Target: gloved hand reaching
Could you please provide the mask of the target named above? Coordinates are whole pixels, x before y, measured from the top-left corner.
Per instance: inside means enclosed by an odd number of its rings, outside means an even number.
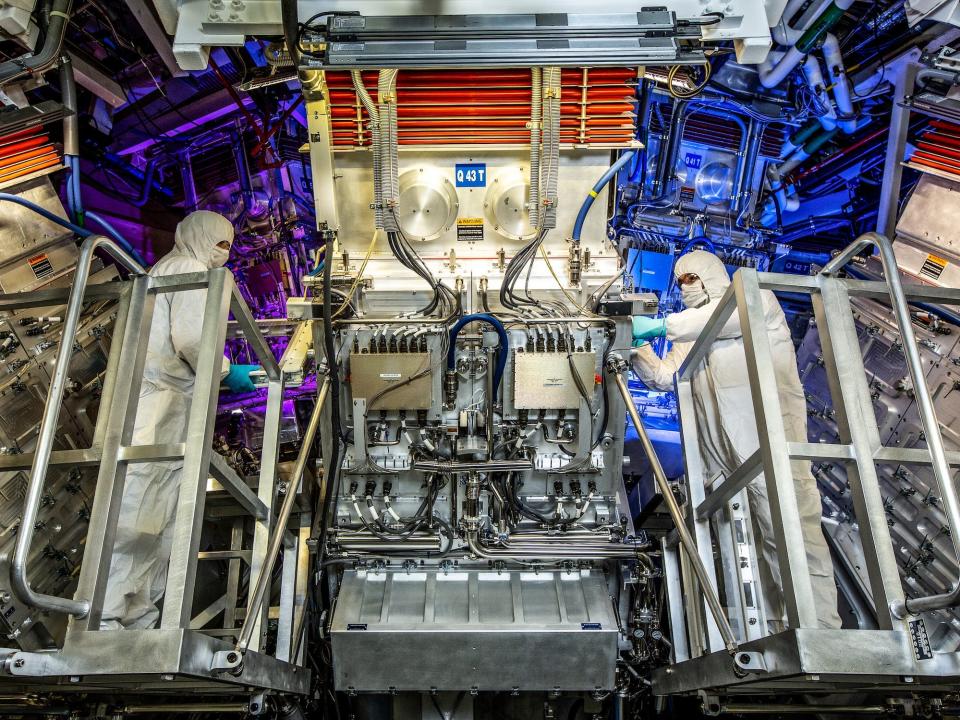
[[[244,364],[231,364],[228,374],[223,382],[228,387],[231,392],[236,393],[252,392],[256,389],[250,377],[251,372],[263,369],[260,365]]]
[[[632,319],[632,333],[634,341],[641,340],[650,340],[657,337],[662,337],[666,335],[666,330],[665,319],[645,316],[634,316]]]

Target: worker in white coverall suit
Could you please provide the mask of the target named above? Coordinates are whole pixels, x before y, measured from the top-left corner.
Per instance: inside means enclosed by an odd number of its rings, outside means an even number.
[[[727,477],[759,448],[759,443],[738,316],[735,310],[691,381],[700,449],[708,481],[720,473]],[[697,250],[678,258],[675,273],[686,310],[662,318],[634,317],[635,348],[632,353],[632,367],[639,377],[649,388],[674,390],[674,377],[731,283],[723,263],[713,254]],[[792,465],[803,536],[817,614],[821,628],[840,628],[841,621],[837,611],[837,594],[831,557],[821,527],[821,497],[808,462],[794,461]],[[807,442],[806,401],[798,373],[794,347],[782,309],[773,293],[767,290],[761,291],[787,441]],[[785,620],[781,578],[765,482],[762,475],[746,486],[757,544],[763,559],[760,570],[766,601],[765,613],[771,630],[780,630]],[[645,341],[663,335],[674,344],[662,360]]]
[[[100,629],[154,627],[159,615],[156,604],[164,592],[172,542],[172,533],[183,461],[129,464],[127,470]],[[157,294],[132,441],[133,445],[184,443],[201,339],[207,290]],[[234,234],[233,223],[215,212],[199,211],[188,215],[176,228],[174,249],[153,266],[149,274],[154,277],[206,271],[226,264]],[[254,391],[250,373],[257,365],[233,365],[224,357],[222,370],[224,381],[233,392]]]

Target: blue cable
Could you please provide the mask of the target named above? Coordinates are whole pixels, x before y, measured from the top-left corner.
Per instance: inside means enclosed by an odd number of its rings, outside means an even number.
[[[696,245],[699,244],[706,245],[710,253],[715,255],[717,254],[715,244],[707,237],[702,235],[691,239],[687,242],[682,250],[677,257],[677,259],[694,250]]]
[[[48,220],[68,229],[84,238],[88,237],[94,233],[79,226],[60,217],[40,206],[19,196],[8,193],[0,192],[0,201],[6,201],[15,203],[27,208],[35,212]]]
[[[69,179],[73,188],[72,196],[74,219],[77,223],[82,225],[85,213],[82,200],[80,177],[80,159],[78,155],[76,156],[71,156],[71,174]]]
[[[587,215],[596,197],[600,192],[637,153],[633,150],[628,150],[607,170],[595,184],[581,206],[573,228],[572,239],[575,243],[579,241],[584,223]]]
[[[110,223],[93,212],[86,212],[85,217],[99,224],[114,241],[128,254],[142,266],[147,267],[148,263],[143,258],[140,254]]]
[[[464,316],[456,323],[450,331],[450,341],[447,359],[447,370],[453,370],[455,365],[456,345],[457,335],[462,328],[469,323],[479,321],[490,323],[495,329],[500,340],[493,380],[493,391],[495,396],[499,387],[506,363],[509,347],[509,339],[503,324],[495,317],[486,313],[478,313]]]

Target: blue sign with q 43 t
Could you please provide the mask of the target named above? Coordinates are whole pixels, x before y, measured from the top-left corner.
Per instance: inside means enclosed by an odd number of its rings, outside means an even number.
[[[456,187],[486,187],[486,164],[456,164],[455,171]]]

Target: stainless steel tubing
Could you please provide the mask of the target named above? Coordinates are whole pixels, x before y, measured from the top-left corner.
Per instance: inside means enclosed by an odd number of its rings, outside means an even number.
[[[266,557],[252,595],[236,647],[243,654],[249,645],[256,622],[265,598],[266,589],[283,542],[286,527],[293,509],[297,493],[297,488],[302,478],[319,424],[329,388],[329,379],[325,378],[320,388],[315,406],[303,437],[302,442],[280,511],[269,543]]]
[[[732,653],[736,651],[738,644],[698,552],[696,544],[685,523],[683,516],[655,450],[639,417],[631,395],[622,374],[627,366],[620,356],[612,356],[606,368],[613,377],[652,469],[660,493],[674,523],[682,546],[686,553],[714,619],[728,651]]]
[[[450,323],[448,318],[408,318],[386,317],[339,318],[332,323],[336,326],[357,325],[444,325]],[[612,325],[614,320],[608,317],[586,316],[577,316],[575,317],[543,317],[519,319],[503,319],[504,325],[524,325],[570,323],[576,323],[598,325]]]
[[[246,703],[195,703],[191,704],[151,704],[129,705],[123,707],[122,714],[186,713],[246,713],[250,711],[250,705]]]
[[[438,552],[440,548],[440,542],[438,538],[435,542],[423,540],[387,541],[356,541],[340,542],[339,547],[345,553],[361,553],[374,555],[384,552],[408,552],[412,553],[423,552]]]
[[[70,362],[82,308],[85,291],[95,250],[100,247],[133,273],[144,274],[145,269],[111,240],[102,236],[89,236],[81,246],[65,315],[61,339],[39,429],[21,522],[10,570],[12,590],[15,596],[26,605],[49,611],[83,617],[89,612],[89,601],[62,598],[35,592],[31,587],[27,572],[27,561],[34,535],[37,515],[44,492],[45,482],[59,418],[60,409],[69,371]]]
[[[722,704],[719,713],[724,714],[764,714],[800,714],[809,715],[832,714],[858,714],[880,716],[887,714],[889,708],[881,705],[871,706],[856,706],[805,704]]]
[[[524,546],[516,549],[500,548],[489,548],[480,543],[477,531],[467,531],[468,548],[479,557],[490,559],[519,559],[564,560],[573,559],[596,560],[612,559],[616,558],[627,559],[636,557],[638,551],[631,546],[610,544],[610,547],[602,549],[583,549],[569,548]]]
[[[960,563],[960,499],[952,479],[944,448],[942,436],[929,388],[927,384],[909,309],[901,282],[895,254],[889,240],[879,233],[871,232],[859,237],[824,267],[821,273],[827,275],[837,272],[857,253],[869,246],[876,246],[879,251],[894,313],[908,367],[934,473],[939,486],[956,558]],[[908,615],[957,606],[960,602],[960,576],[954,581],[952,589],[945,593],[893,602],[891,609],[895,616],[902,618]]]

